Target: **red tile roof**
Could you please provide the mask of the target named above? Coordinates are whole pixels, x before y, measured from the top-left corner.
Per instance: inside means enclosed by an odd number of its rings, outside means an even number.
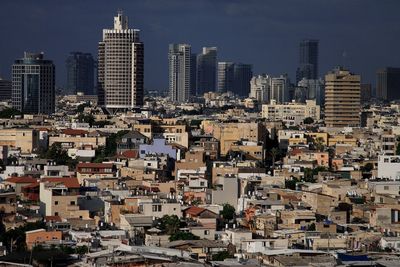
[[[76,129],[65,129],[61,132],[64,134],[69,135],[84,135],[88,134],[88,131]]]
[[[30,176],[23,176],[21,177],[12,177],[5,180],[6,182],[18,184],[29,184],[37,182],[37,179]]]
[[[193,216],[197,216],[199,215],[206,210],[206,209],[195,206],[192,206],[188,208],[184,211],[187,214],[189,214]]]
[[[62,183],[65,187],[70,188],[80,188],[80,185],[78,179],[75,177],[68,177],[54,178],[46,177],[48,178],[43,178],[42,177],[41,182],[47,182]]]
[[[138,158],[138,151],[136,150],[129,150],[125,151],[121,154],[123,157],[130,158]]]

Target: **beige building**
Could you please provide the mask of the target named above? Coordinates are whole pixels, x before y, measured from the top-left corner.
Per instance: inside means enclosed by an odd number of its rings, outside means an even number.
[[[346,127],[351,126],[358,127],[360,124],[360,85],[361,79],[360,75],[355,75],[341,68],[337,68],[325,76],[325,123],[327,127]]]
[[[19,129],[15,128],[13,129],[0,129],[0,146],[7,146],[15,148],[20,148],[22,153],[30,153],[35,150],[38,146],[38,142],[39,136],[37,131],[32,129]]]
[[[43,178],[40,183],[40,210],[43,216],[59,216],[64,219],[70,218],[74,218],[89,219],[89,210],[80,210],[78,204],[79,190],[80,186],[76,178]]]
[[[298,103],[294,102],[282,104],[277,104],[276,100],[271,100],[269,104],[262,105],[262,117],[270,121],[282,120],[287,126],[294,126],[303,124],[304,119],[309,117],[316,121],[320,120],[320,106],[316,104],[316,100],[306,100],[306,103]]]

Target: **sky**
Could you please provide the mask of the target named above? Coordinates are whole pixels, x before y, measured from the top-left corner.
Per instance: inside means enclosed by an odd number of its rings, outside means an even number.
[[[113,18],[120,8],[129,18],[129,27],[141,29],[141,38],[145,46],[145,88],[149,90],[165,90],[168,85],[168,43],[187,43],[192,45],[192,52],[199,53],[202,46],[218,46],[218,61],[234,61],[252,64],[254,74],[265,73],[275,75],[287,73],[294,81],[299,59],[299,42],[303,39],[320,39],[320,77],[335,66],[343,65],[362,77],[362,82],[375,84],[375,73],[377,69],[388,66],[400,67],[400,0],[281,0],[277,1],[261,0],[93,0],[0,0],[0,77],[11,78],[11,66],[14,60],[22,57],[24,51],[44,52],[46,58],[53,60],[56,65],[56,80],[58,86],[63,87],[66,83],[65,59],[70,51],[90,52],[97,57],[97,45],[102,37],[102,28],[113,28]],[[342,57],[344,50],[347,57]]]

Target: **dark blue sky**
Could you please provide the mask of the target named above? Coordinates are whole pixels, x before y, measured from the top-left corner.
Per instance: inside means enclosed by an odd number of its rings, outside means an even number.
[[[218,60],[240,61],[254,64],[254,74],[263,73],[275,74],[288,73],[293,80],[298,61],[298,44],[301,39],[308,38],[320,39],[320,76],[333,67],[343,63],[342,54],[345,49],[347,55],[345,63],[353,72],[361,74],[363,82],[375,83],[375,72],[377,68],[388,66],[400,66],[400,0],[281,0],[277,1],[253,0],[122,0],[0,0],[0,75],[9,79],[11,66],[14,59],[22,57],[23,51],[44,51],[47,58],[54,60],[57,68],[57,85],[65,86],[65,57],[71,51],[90,52],[97,55],[97,43],[101,38],[103,28],[112,28],[113,17],[118,9],[123,9],[125,14],[129,16],[129,26],[141,29],[141,36],[145,44],[145,88],[150,89],[166,89],[168,78],[167,52],[169,42],[185,42],[191,44],[194,51],[199,52],[202,46],[218,46]]]

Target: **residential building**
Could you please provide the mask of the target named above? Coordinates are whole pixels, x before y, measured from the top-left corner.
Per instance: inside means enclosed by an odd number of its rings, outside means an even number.
[[[103,106],[107,109],[112,112],[120,110],[124,110],[143,105],[144,83],[144,44],[140,40],[139,36],[140,30],[136,29],[130,29],[128,25],[128,17],[122,14],[122,12],[118,12],[117,16],[114,17],[114,29],[103,29],[103,39],[99,42],[98,51],[98,90],[99,104]]]
[[[51,60],[44,60],[44,53],[37,54],[28,52],[24,52],[24,58],[16,60],[12,66],[12,104],[14,108],[24,113],[33,114],[52,114],[55,110],[55,66]]]
[[[261,75],[255,76],[253,76],[250,82],[250,92],[249,97],[256,99],[259,103],[267,103],[270,101],[271,93],[271,77],[265,74]]]
[[[270,99],[276,100],[278,104],[279,103],[282,103],[290,101],[290,97],[289,93],[290,87],[290,83],[289,79],[287,75],[282,75],[280,76],[271,78],[270,93],[271,91]]]
[[[314,40],[309,39],[300,41],[299,50],[299,66],[296,72],[296,82],[298,83],[302,78],[311,79],[318,79],[319,73],[319,40]]]
[[[66,60],[67,78],[67,89],[70,93],[77,94],[78,92],[82,92],[86,95],[94,95],[94,74],[95,62],[92,55],[89,53],[75,52],[71,52],[68,56]]]
[[[197,55],[197,81],[196,85],[198,90],[196,91],[197,95],[202,95],[206,92],[215,91],[216,87],[217,63],[217,47],[203,47],[202,53]]]
[[[305,104],[301,103],[291,102],[292,103],[277,104],[276,100],[271,100],[270,104],[266,104],[262,105],[262,117],[267,119],[271,121],[282,120],[286,126],[294,126],[303,124],[304,118],[311,118],[315,121],[320,121],[320,106],[316,104],[316,100],[306,100]]]
[[[389,156],[382,155],[378,156],[378,177],[380,178],[384,178],[392,180],[399,180],[400,178],[400,156]]]
[[[327,127],[349,127],[347,126],[358,127],[360,124],[360,84],[361,76],[353,74],[349,71],[342,68],[336,68],[325,76],[325,123]]]
[[[16,148],[20,149],[22,153],[31,153],[38,148],[39,144],[39,135],[37,130],[31,129],[11,128],[13,129],[0,129],[0,146],[7,146],[10,148]]]
[[[396,100],[400,99],[400,68],[386,67],[377,71],[376,76],[376,94],[377,98],[389,101]]]
[[[34,248],[34,247],[38,245],[42,245],[47,243],[50,245],[54,245],[59,244],[62,240],[62,231],[47,231],[44,229],[38,229],[36,230],[26,231],[25,233],[26,239],[26,243],[28,250],[30,250]]]
[[[169,58],[169,90],[170,96],[172,101],[181,103],[189,101],[190,97],[191,87],[191,71],[192,73],[191,64],[191,46],[187,44],[170,44],[169,47],[168,60]]]

